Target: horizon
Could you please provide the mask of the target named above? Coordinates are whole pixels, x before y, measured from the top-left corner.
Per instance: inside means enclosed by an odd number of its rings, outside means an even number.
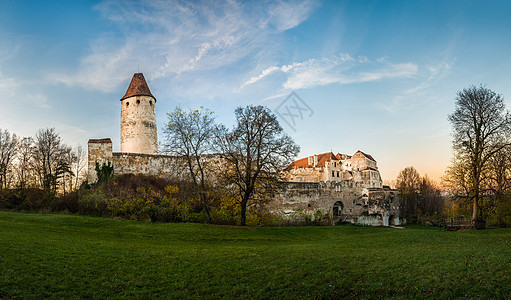
[[[404,167],[414,166],[420,174],[439,182],[451,158],[451,127],[446,117],[453,112],[456,93],[472,85],[483,85],[503,96],[508,106],[511,95],[508,71],[511,67],[508,57],[511,4],[505,1],[429,1],[307,1],[269,2],[79,1],[34,2],[30,1],[5,1],[0,16],[0,91],[4,95],[0,112],[0,128],[22,136],[34,136],[38,129],[54,127],[66,144],[86,147],[88,139],[111,138],[115,152],[120,150],[120,100],[125,93],[134,73],[143,73],[151,91],[157,100],[156,111],[159,143],[164,142],[163,129],[168,113],[178,105],[184,108],[209,108],[216,114],[218,122],[232,127],[235,107],[261,104],[270,108],[286,131],[302,149],[296,159],[327,152],[353,155],[358,149],[374,157],[384,182],[392,181]]]

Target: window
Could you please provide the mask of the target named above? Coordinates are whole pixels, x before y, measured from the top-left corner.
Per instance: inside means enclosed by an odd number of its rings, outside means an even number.
[[[337,177],[339,177],[339,171],[337,171]]]
[[[138,103],[136,104],[140,104],[140,100],[135,101]]]
[[[129,106],[129,102],[126,102],[126,106]]]
[[[335,173],[336,172],[332,171],[332,177],[335,177]]]
[[[149,104],[152,105],[152,101],[150,99]]]
[[[334,162],[334,167],[336,167],[336,162]]]

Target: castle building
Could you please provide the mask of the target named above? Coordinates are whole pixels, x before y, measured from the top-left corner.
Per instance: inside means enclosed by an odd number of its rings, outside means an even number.
[[[339,153],[335,155],[331,152],[306,157],[292,162],[281,174],[282,180],[280,187],[266,207],[273,212],[286,215],[290,213],[308,211],[312,212],[319,211],[332,215],[334,221],[377,226],[399,225],[399,199],[397,191],[383,187],[376,160],[371,155],[358,151],[351,156]],[[156,99],[151,93],[142,73],[135,73],[125,94],[121,99],[121,152],[113,152],[111,138],[93,139],[88,140],[88,182],[93,183],[97,181],[96,164],[101,165],[108,162],[112,164],[116,175],[129,174],[140,174],[165,177],[183,178],[182,158],[158,154],[156,115]],[[217,161],[215,165],[221,166],[223,164]]]
[[[330,212],[335,222],[340,222],[376,226],[400,225],[400,199],[397,191],[384,186],[378,168],[376,160],[370,155],[359,150],[351,156],[344,154],[328,152],[299,159],[291,163],[281,174],[281,188],[270,204],[271,210],[291,214],[297,211],[317,211]]]
[[[383,183],[377,165],[376,160],[370,155],[359,150],[352,156],[339,153],[335,155],[331,152],[310,156],[292,162],[284,171],[282,175],[284,181],[293,182],[325,182],[329,181],[338,182],[346,181],[357,182],[362,182],[364,187],[371,188],[383,188]]]

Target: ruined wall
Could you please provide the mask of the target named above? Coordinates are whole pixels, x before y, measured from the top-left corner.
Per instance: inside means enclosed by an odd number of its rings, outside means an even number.
[[[157,132],[155,110],[155,104],[156,100],[152,97],[148,96],[134,96],[121,100],[121,152],[128,153],[158,154]]]
[[[112,151],[112,142],[109,137],[102,139],[90,139],[88,142],[88,173],[87,182],[92,183],[97,181],[97,175],[95,170],[96,162],[100,164],[110,161],[111,163],[113,154]]]
[[[114,167],[114,174],[140,174],[165,178],[181,179],[185,176],[188,176],[188,171],[184,166],[183,161],[173,156],[159,155],[128,153],[124,153],[113,153],[112,160]]]
[[[92,183],[97,182],[97,176],[95,168],[97,161],[100,165],[111,161],[114,167],[114,174],[141,174],[169,178],[181,178],[184,171],[182,161],[175,157],[171,156],[146,154],[132,153],[112,153],[112,143],[110,139],[101,139],[99,140],[89,140],[88,145],[88,175],[87,182]]]
[[[270,210],[276,213],[288,214],[300,210],[313,212],[317,210],[334,215],[334,220],[357,224],[377,226],[384,225],[399,225],[399,199],[397,191],[391,189],[365,188],[362,182],[323,182],[315,183],[282,182],[278,192],[274,195],[274,199],[268,206]]]

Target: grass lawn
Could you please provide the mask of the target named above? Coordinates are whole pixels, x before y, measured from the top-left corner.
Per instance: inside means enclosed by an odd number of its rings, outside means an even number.
[[[444,232],[439,228],[409,227],[402,229],[346,226],[330,227],[247,228],[194,224],[159,224],[62,214],[32,214],[0,211],[0,298],[84,298],[128,297],[147,298],[195,298],[199,297],[286,298],[387,297],[409,298],[442,297],[511,298],[511,229],[491,229],[482,231]]]

